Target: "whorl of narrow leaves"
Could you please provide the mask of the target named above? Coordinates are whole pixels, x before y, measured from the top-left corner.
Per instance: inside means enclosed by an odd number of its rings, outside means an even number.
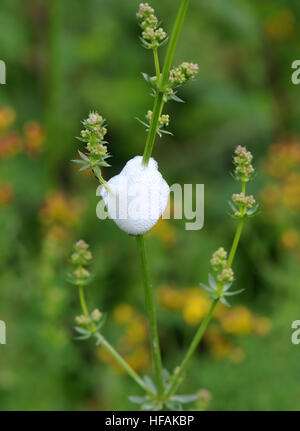
[[[86,144],[85,148],[88,154],[78,151],[81,160],[73,160],[73,163],[82,164],[81,171],[89,168],[93,169],[96,176],[101,180],[102,178],[101,167],[110,167],[106,160],[110,155],[107,149],[107,141],[104,140],[107,130],[104,118],[96,112],[90,112],[89,117],[82,121],[84,128],[81,132],[81,136],[77,138]]]

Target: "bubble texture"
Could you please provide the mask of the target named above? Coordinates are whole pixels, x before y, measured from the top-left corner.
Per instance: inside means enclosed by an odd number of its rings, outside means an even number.
[[[142,165],[142,156],[137,156],[127,162],[120,174],[113,177],[107,182],[112,192],[110,193],[103,187],[101,195],[104,200],[109,216],[113,219],[120,229],[131,235],[139,235],[148,232],[157,222],[165,210],[168,203],[170,190],[168,185],[158,170],[158,164],[152,157],[149,161],[148,166]]]

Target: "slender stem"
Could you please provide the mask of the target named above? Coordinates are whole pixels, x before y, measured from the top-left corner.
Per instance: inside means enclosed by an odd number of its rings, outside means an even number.
[[[164,387],[162,371],[162,364],[161,357],[159,340],[157,326],[156,315],[153,291],[151,286],[148,266],[147,261],[145,248],[144,239],[143,235],[137,235],[137,241],[141,258],[143,278],[145,291],[146,303],[150,327],[151,346],[153,363],[158,393],[161,394],[163,393]]]
[[[167,393],[168,397],[172,396],[177,389],[178,385],[181,383],[181,379],[184,372],[191,357],[195,351],[199,343],[202,338],[209,323],[212,317],[213,311],[215,307],[218,302],[219,298],[216,298],[212,303],[209,311],[205,318],[202,321],[195,335],[185,356],[178,370],[175,375],[175,377]]]
[[[147,166],[152,153],[153,147],[155,140],[158,128],[160,115],[161,115],[164,104],[164,93],[160,92],[156,94],[154,104],[152,118],[149,130],[146,141],[143,157],[143,163],[146,167]]]
[[[97,344],[100,345],[106,349],[114,358],[121,366],[133,379],[138,385],[150,395],[154,395],[152,391],[150,390],[142,379],[131,367],[120,355],[106,339],[98,332],[97,331],[94,335],[97,341]]]
[[[162,74],[162,79],[161,83],[162,89],[168,83],[169,74],[172,64],[178,40],[181,30],[187,9],[189,4],[189,0],[182,0],[178,13],[173,29],[170,41],[168,48]]]
[[[98,172],[97,169],[93,169],[93,171],[96,177],[100,183],[100,184],[104,186],[104,187],[107,191],[109,193],[113,194],[112,190],[111,189],[108,184],[104,179]]]
[[[152,118],[146,141],[143,157],[143,164],[147,166],[152,153],[153,148],[159,124],[159,118],[162,112],[164,104],[164,90],[169,78],[169,74],[172,64],[177,43],[188,6],[190,0],[182,0],[173,29],[163,68],[162,76],[160,79],[160,72],[158,60],[157,50],[153,50],[154,54],[154,59],[157,78],[157,83],[159,89],[155,97]]]
[[[154,48],[153,51],[154,59],[155,69],[157,80],[158,83],[160,79],[160,68],[159,61],[158,52],[157,48]]]
[[[115,359],[121,366],[133,379],[136,383],[150,395],[154,395],[152,391],[150,390],[142,379],[131,367],[121,356],[105,338],[98,331],[93,334],[97,341],[97,344],[101,344],[106,350],[110,352]],[[79,287],[79,295],[80,303],[83,314],[87,317],[89,317],[89,314],[86,303],[84,291],[84,288],[81,284]],[[95,326],[91,324],[90,331],[95,331]]]
[[[240,220],[235,234],[232,246],[230,252],[228,260],[227,266],[229,269],[232,265],[235,255],[237,249],[241,234],[244,222],[244,218]]]
[[[197,347],[212,317],[212,314],[215,307],[219,300],[217,297],[212,303],[209,311],[207,315],[200,325],[181,364],[169,389],[167,392],[167,397],[171,397],[177,389],[178,385],[180,384],[182,375],[186,367],[189,360],[193,354]],[[241,235],[244,222],[244,217],[239,222],[234,238],[233,242],[229,256],[227,266],[229,268],[232,266]],[[242,193],[246,194],[246,185],[243,181],[242,186]]]
[[[79,287],[79,295],[80,303],[83,313],[87,318],[89,315],[86,303],[84,292],[84,288],[81,284]]]
[[[245,218],[241,218],[238,224],[238,225],[234,238],[233,242],[229,255],[227,266],[229,268],[231,267],[234,259],[239,242],[241,235],[244,223]],[[242,186],[242,193],[246,194],[246,185],[243,181]]]

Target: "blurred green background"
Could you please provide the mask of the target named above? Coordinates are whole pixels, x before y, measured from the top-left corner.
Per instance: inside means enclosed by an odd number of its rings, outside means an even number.
[[[89,306],[109,313],[104,333],[139,373],[150,373],[143,292],[136,242],[118,229],[112,221],[101,221],[96,218],[95,209],[99,199],[95,194],[97,183],[91,174],[79,172],[69,161],[76,157],[81,119],[86,118],[90,110],[96,110],[107,118],[112,167],[104,171],[105,179],[118,173],[128,159],[143,152],[146,131],[133,118],[143,116],[152,106],[153,100],[140,72],[154,73],[152,55],[141,47],[138,38],[140,32],[135,17],[139,1],[89,0],[80,3],[69,0],[2,0],[0,14],[0,57],[7,64],[7,84],[0,87],[0,318],[7,324],[7,345],[0,345],[0,409],[5,410],[115,410],[134,409],[127,399],[128,394],[137,395],[139,390],[105,353],[90,342],[74,341],[74,317],[80,313],[76,289],[66,283],[72,244],[82,237],[92,246],[95,278],[87,293]],[[246,145],[254,155],[258,176],[249,188],[261,203],[261,215],[247,223],[235,263],[236,287],[247,291],[235,298],[231,310],[220,308],[190,365],[180,392],[201,391],[211,410],[264,410],[299,409],[300,347],[291,343],[291,323],[300,318],[300,236],[299,232],[300,188],[300,109],[299,88],[291,83],[291,63],[299,57],[300,34],[299,29],[300,1],[191,0],[175,61],[199,62],[199,78],[179,91],[186,104],[169,103],[166,108],[171,117],[170,129],[175,136],[158,139],[153,154],[169,184],[205,184],[205,227],[200,231],[184,231],[184,221],[162,221],[147,238],[152,277],[157,294],[160,331],[164,364],[170,371],[179,363],[186,347],[207,309],[207,297],[200,291],[199,282],[206,282],[211,253],[220,246],[230,247],[236,223],[228,215],[227,199],[238,189],[230,175],[233,149],[238,145]],[[179,4],[177,0],[153,0],[151,4],[161,19],[166,30],[170,32]]]

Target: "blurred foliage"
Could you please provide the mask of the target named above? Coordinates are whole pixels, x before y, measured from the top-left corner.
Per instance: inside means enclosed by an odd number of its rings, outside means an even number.
[[[116,174],[128,159],[144,150],[145,132],[133,117],[143,117],[153,104],[140,72],[153,73],[152,56],[142,49],[138,40],[139,31],[135,18],[138,2],[112,0],[77,2],[69,0],[2,0],[0,15],[0,53],[7,66],[7,85],[0,88],[0,292],[0,318],[7,323],[7,345],[0,345],[0,409],[121,409],[132,408],[126,396],[137,393],[134,385],[102,351],[89,342],[79,343],[73,340],[73,317],[80,312],[76,291],[66,283],[65,275],[73,242],[81,237],[91,244],[94,257],[95,280],[87,293],[90,306],[109,312],[104,332],[139,372],[149,372],[149,354],[143,295],[136,244],[110,221],[99,221],[95,215],[97,182],[89,172],[80,173],[69,161],[76,155],[81,120],[91,110],[97,110],[107,118],[112,167],[104,176]],[[228,199],[236,189],[230,174],[232,153],[236,145],[246,145],[255,157],[258,176],[248,189],[261,199],[262,215],[247,223],[235,263],[236,285],[247,291],[234,300],[233,308],[219,310],[189,367],[181,392],[202,391],[203,399],[211,398],[210,409],[299,409],[298,388],[299,348],[291,344],[291,322],[299,318],[300,236],[299,216],[300,200],[299,89],[290,83],[291,64],[299,55],[300,1],[198,0],[191,3],[176,56],[176,64],[184,60],[200,63],[199,79],[180,91],[186,104],[169,104],[170,128],[175,136],[159,138],[153,152],[168,183],[205,183],[205,227],[200,231],[184,231],[184,221],[160,221],[147,238],[153,282],[157,291],[160,331],[164,361],[170,371],[178,364],[197,324],[207,309],[207,299],[198,286],[198,282],[206,282],[210,256],[217,247],[230,247],[234,230],[234,221],[226,215]],[[166,29],[170,31],[179,1],[152,1]]]

